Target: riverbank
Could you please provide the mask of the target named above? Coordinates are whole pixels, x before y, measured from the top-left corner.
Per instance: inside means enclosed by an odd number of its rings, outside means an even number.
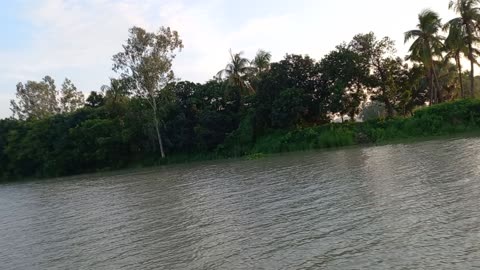
[[[215,160],[235,158],[257,159],[262,158],[269,154],[320,149],[327,149],[356,146],[380,145],[398,143],[408,143],[455,136],[480,136],[480,100],[462,100],[437,105],[420,109],[414,112],[413,116],[406,118],[380,119],[372,121],[353,123],[340,123],[309,127],[301,127],[291,130],[273,130],[262,136],[255,138],[252,133],[253,128],[241,128],[226,138],[225,142],[212,151],[208,151],[184,154],[173,154],[164,159],[160,159],[156,157],[149,157],[139,158],[134,162],[115,167],[106,166],[71,174],[63,173],[52,175],[45,173],[39,173],[30,176],[14,177],[4,177],[4,180],[23,179],[34,177],[51,177],[64,176],[85,173],[113,171],[127,168],[131,169],[210,160]]]
[[[475,137],[480,136],[480,100],[461,100],[422,108],[414,112],[413,117],[403,118],[382,119],[364,122],[348,123],[334,123],[326,125],[310,127],[300,127],[291,131],[279,130],[273,131],[269,134],[250,141],[246,140],[240,135],[230,137],[225,144],[218,147],[216,151],[209,153],[202,153],[187,155],[175,155],[162,160],[157,160],[148,165],[163,165],[216,159],[237,158],[257,159],[269,154],[298,151],[338,148],[344,147],[393,144],[402,143],[411,143],[428,140],[442,139],[454,137]]]
[[[275,153],[339,147],[358,145],[365,145],[407,142],[445,137],[462,134],[470,136],[480,134],[480,100],[463,100],[454,102],[446,103],[420,109],[414,112],[413,117],[403,118],[383,119],[372,121],[353,123],[332,124],[314,127],[300,128],[290,131],[276,131],[268,135],[259,138],[252,144],[243,146],[235,145],[223,146],[222,150],[231,156]]]

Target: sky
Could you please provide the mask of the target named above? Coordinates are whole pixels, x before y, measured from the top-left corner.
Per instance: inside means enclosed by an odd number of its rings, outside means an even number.
[[[114,76],[111,57],[122,50],[122,45],[127,38],[129,27],[139,26],[153,32],[161,26],[168,26],[179,32],[185,47],[176,57],[173,68],[178,79],[202,82],[210,79],[229,62],[229,49],[235,52],[243,51],[251,59],[259,48],[272,52],[274,62],[280,60],[288,53],[305,54],[319,60],[343,41],[348,42],[355,34],[373,31],[379,37],[388,36],[396,42],[398,54],[404,57],[409,47],[403,43],[403,32],[416,28],[419,13],[427,8],[437,11],[446,22],[455,16],[448,8],[448,0],[252,0],[234,1],[226,0],[9,0],[0,0],[0,89],[0,118],[11,117],[10,100],[15,98],[16,83],[31,80],[39,81],[46,75],[53,76],[58,88],[67,76],[77,87],[86,93],[97,90]]]

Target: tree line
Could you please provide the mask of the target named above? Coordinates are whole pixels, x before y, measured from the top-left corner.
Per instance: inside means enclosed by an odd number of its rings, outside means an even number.
[[[280,61],[274,63],[269,52],[260,49],[253,59],[246,59],[242,53],[230,52],[230,62],[205,84],[176,80],[171,64],[184,46],[179,33],[165,26],[154,32],[149,32],[139,27],[131,28],[123,50],[113,56],[113,70],[119,75],[98,91],[92,91],[86,99],[70,80],[66,79],[58,92],[53,78],[47,76],[39,82],[31,81],[17,84],[16,100],[11,101],[12,118],[0,120],[0,177],[54,176],[125,167],[134,164],[150,164],[166,157],[178,157],[209,153],[224,156],[231,156],[233,148],[242,148],[275,131],[326,125],[334,121],[341,122],[411,116],[418,107],[475,96],[478,91],[478,78],[474,76],[480,29],[480,0],[459,0],[449,2],[449,8],[455,10],[459,16],[443,24],[437,13],[427,10],[420,12],[417,28],[405,33],[405,42],[412,42],[408,57],[397,57],[394,42],[388,37],[379,38],[373,33],[357,34],[349,41],[340,44],[318,61],[306,55],[288,54]],[[471,63],[469,72],[464,72],[461,61],[465,57]]]

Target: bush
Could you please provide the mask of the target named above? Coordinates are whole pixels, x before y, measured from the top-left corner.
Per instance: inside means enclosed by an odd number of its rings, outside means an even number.
[[[462,100],[460,101],[445,103],[417,110],[412,118],[395,118],[383,120],[374,120],[358,123],[331,124],[313,127],[299,128],[289,131],[278,130],[258,139],[250,153],[269,153],[338,147],[360,144],[383,143],[395,140],[456,134],[463,132],[476,131],[480,130],[480,100]]]

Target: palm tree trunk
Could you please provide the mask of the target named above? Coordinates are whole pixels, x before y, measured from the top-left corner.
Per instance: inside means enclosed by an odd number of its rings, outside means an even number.
[[[474,73],[474,61],[472,49],[472,45],[471,44],[469,45],[470,49],[469,56],[471,64],[470,77],[470,97],[473,98],[474,98],[474,83],[475,85],[474,78],[475,80]]]
[[[458,71],[458,77],[460,86],[461,94],[461,98],[464,99],[465,97],[463,82],[462,75],[462,68],[460,59],[460,55],[458,52],[455,56],[455,59]]]
[[[433,79],[432,70],[431,67],[428,73],[427,78],[430,90],[430,102],[429,106],[432,106],[434,102],[433,97],[433,92],[435,92],[435,90],[433,86]]]
[[[474,66],[473,47],[473,32],[471,28],[472,27],[467,26],[468,43],[469,55],[468,57],[471,63],[470,78],[470,97],[473,98],[474,98]]]

